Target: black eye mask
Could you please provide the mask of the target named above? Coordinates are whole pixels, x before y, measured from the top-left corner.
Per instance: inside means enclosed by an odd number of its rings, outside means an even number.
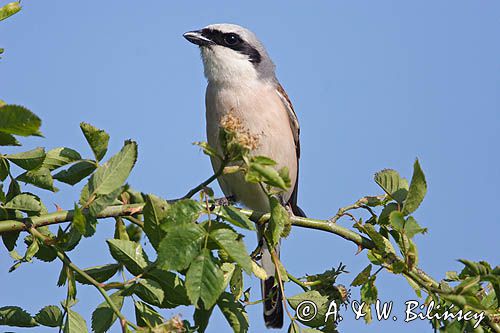
[[[203,29],[201,32],[202,36],[210,40],[214,43],[221,46],[227,47],[236,51],[249,57],[250,62],[255,63],[261,63],[261,56],[259,52],[253,47],[241,38],[238,34],[234,33],[224,33],[218,30],[210,29]]]

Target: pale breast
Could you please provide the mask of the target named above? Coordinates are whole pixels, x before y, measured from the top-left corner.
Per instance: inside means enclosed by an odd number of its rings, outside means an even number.
[[[257,147],[250,154],[267,156],[278,162],[278,169],[285,166],[289,168],[292,186],[284,196],[285,202],[289,199],[296,180],[297,166],[297,160],[295,143],[287,111],[281,99],[272,85],[258,84],[247,86],[216,87],[212,84],[208,85],[206,95],[206,107],[207,135],[208,143],[220,150],[219,139],[219,129],[222,118],[229,113],[240,120],[242,125],[254,136],[258,139]],[[241,174],[224,175],[219,179],[219,183],[226,196],[233,195],[245,205],[252,209],[268,211],[268,199],[258,185],[251,185],[245,182]],[[219,166],[218,161],[213,159],[212,164],[216,171]]]

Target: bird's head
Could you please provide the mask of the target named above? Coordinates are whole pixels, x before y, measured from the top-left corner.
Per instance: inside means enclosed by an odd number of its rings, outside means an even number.
[[[274,65],[261,42],[257,38],[254,33],[240,26],[232,24],[212,24],[200,30],[186,32],[183,36],[189,41],[199,46],[200,48],[204,66],[205,75],[210,82],[224,83],[231,82],[237,82],[241,83],[250,82],[257,79],[262,80],[274,80]]]

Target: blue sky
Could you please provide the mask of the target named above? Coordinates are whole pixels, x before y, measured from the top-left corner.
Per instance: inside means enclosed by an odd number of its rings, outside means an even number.
[[[320,1],[311,6],[299,1],[277,2],[192,1],[188,2],[23,1],[24,11],[0,24],[0,47],[7,49],[0,62],[0,99],[29,107],[42,118],[44,138],[23,140],[27,147],[67,145],[91,156],[77,125],[84,120],[107,130],[111,134],[110,152],[117,152],[127,137],[139,142],[139,160],[129,180],[136,189],[170,198],[177,197],[212,173],[208,159],[190,142],[204,140],[204,79],[198,50],[182,38],[182,33],[213,23],[228,22],[244,25],[254,31],[263,41],[276,64],[278,77],[292,99],[301,123],[302,152],[299,202],[310,217],[325,218],[364,195],[381,193],[372,180],[373,172],[391,167],[410,178],[415,157],[419,158],[428,180],[428,195],[415,217],[430,233],[416,237],[422,268],[438,280],[449,270],[461,269],[456,259],[465,258],[499,264],[499,218],[495,211],[500,181],[498,145],[500,141],[500,84],[499,3],[494,1]],[[294,229],[282,248],[282,261],[295,276],[318,273],[344,262],[351,273],[342,277],[339,282],[347,285],[367,263],[366,254],[355,255],[356,247],[340,238],[315,231]],[[11,262],[4,250],[0,252],[0,306],[18,304],[35,314],[43,305],[59,303],[66,290],[55,286],[60,263],[24,265],[13,274],[6,273]],[[111,261],[103,239],[112,237],[112,223],[102,222],[95,238],[81,242],[80,250],[70,255],[82,267]],[[344,332],[398,332],[403,328],[409,332],[432,331],[427,322],[375,322],[368,326],[348,315],[338,328]],[[403,277],[382,273],[377,278],[380,299],[395,302],[396,311],[402,318],[404,301],[416,298]],[[81,287],[77,309],[90,323],[90,314],[101,299],[93,288]],[[59,193],[42,195],[47,203],[70,207],[80,191],[61,184]],[[251,332],[262,332],[261,306],[250,306]],[[223,317],[217,312],[209,327],[209,332],[230,332]],[[251,280],[255,298],[259,295],[256,279]],[[290,285],[286,291],[291,296],[299,290]],[[164,316],[177,315],[177,311],[163,311]],[[359,289],[352,290],[353,299],[359,298]],[[249,248],[255,243],[253,237],[248,237]],[[188,318],[189,311],[179,310]],[[131,306],[124,311],[131,315]]]

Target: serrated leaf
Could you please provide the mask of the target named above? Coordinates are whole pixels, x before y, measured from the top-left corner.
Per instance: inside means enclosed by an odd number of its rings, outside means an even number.
[[[378,298],[378,294],[377,289],[375,286],[375,282],[376,276],[373,276],[368,279],[368,281],[363,284],[360,290],[361,296],[361,302],[365,302],[368,304],[374,304]]]
[[[154,327],[164,322],[166,320],[150,306],[140,301],[136,301],[134,304],[136,319],[137,325],[145,327]]]
[[[70,148],[64,147],[60,147],[51,150],[46,153],[46,157],[42,165],[51,171],[52,171],[58,168],[79,160],[81,160],[81,155],[76,151]]]
[[[144,220],[144,231],[152,245],[158,251],[158,246],[161,239],[164,237],[165,233],[160,227],[163,221],[168,214],[169,204],[164,200],[154,195],[146,195],[146,203],[143,210]]]
[[[270,246],[274,247],[278,244],[285,227],[290,217],[288,213],[284,207],[279,203],[278,199],[273,196],[270,196],[269,199],[271,210],[271,215],[266,228],[265,232],[266,238],[270,244]]]
[[[37,168],[41,166],[44,160],[46,155],[44,149],[40,147],[33,149],[28,151],[15,154],[4,155],[4,157],[13,163],[25,170],[32,170]],[[4,108],[0,108],[1,111]]]
[[[406,234],[410,239],[413,238],[416,234],[421,233],[425,233],[427,232],[427,228],[422,228],[412,216],[409,216],[406,220],[404,229]]]
[[[140,244],[135,242],[123,240],[113,239],[106,240],[107,241],[111,254],[115,260],[124,265],[131,274],[136,275],[141,274],[148,264],[148,261],[146,253],[143,250]]]
[[[167,270],[176,270],[178,271],[187,268],[194,258],[200,253],[201,247],[207,233],[203,228],[196,224],[182,224],[170,230],[167,234],[161,241],[159,245],[158,256],[157,262],[160,268]]]
[[[414,164],[414,169],[412,178],[408,192],[408,194],[403,206],[403,210],[404,215],[408,215],[414,212],[420,205],[426,195],[427,187],[425,176],[420,166],[418,159],[417,158]]]
[[[118,271],[121,265],[117,264],[106,264],[108,265],[96,266],[84,269],[84,272],[91,276],[95,280],[100,283],[105,282],[114,276]],[[89,285],[92,284],[88,281],[81,275],[75,272],[75,279],[80,283]]]
[[[35,135],[36,136],[41,136],[39,130],[41,123],[40,118],[24,107],[16,105],[3,105],[0,109],[0,132],[16,135],[25,136]]]
[[[315,317],[304,323],[308,326],[313,327],[319,327],[325,325],[325,317],[330,301],[327,296],[322,295],[318,291],[314,290],[298,294],[291,297],[287,297],[288,302],[292,308],[292,309],[297,310],[298,305],[306,301],[314,303],[317,309],[317,313]],[[300,313],[304,319],[309,319],[304,313],[304,304],[299,309]],[[314,306],[308,302],[310,313],[314,313]]]
[[[106,153],[108,148],[109,136],[105,131],[97,128],[87,123],[81,122],[80,127],[95,156],[97,161],[99,161],[103,158]]]
[[[204,333],[207,327],[214,308],[213,307],[208,310],[206,310],[202,308],[196,308],[194,312],[193,317],[195,324],[197,328],[197,332],[202,333]]]
[[[251,259],[247,251],[244,243],[240,240],[238,240],[239,235],[229,229],[224,229],[220,228],[222,229],[217,229],[210,232],[210,237],[219,247],[227,252],[230,258],[238,264],[246,273],[251,274],[252,272],[252,268]]]
[[[41,325],[49,327],[57,327],[61,326],[63,318],[61,309],[58,306],[50,305],[43,308],[35,315],[34,319]]]
[[[102,333],[107,332],[116,320],[118,318],[106,300],[96,308],[92,314],[92,320],[91,324],[93,332],[98,333]],[[110,298],[118,310],[121,310],[125,298],[121,294],[121,290],[110,295]]]
[[[191,304],[189,299],[185,288],[184,281],[176,274],[172,272],[155,268],[148,272],[145,277],[149,279],[153,279],[159,283],[162,289],[166,296],[162,305],[160,306],[163,308],[174,308],[180,305],[189,305]]]
[[[255,276],[261,280],[265,280],[268,279],[268,276],[265,270],[254,261],[252,259],[252,270]]]
[[[186,287],[188,296],[193,304],[197,304],[200,299],[203,301],[205,308],[211,308],[216,302],[223,290],[224,284],[224,278],[222,270],[217,265],[208,249],[204,249],[199,256],[197,256],[191,264],[186,275]]]
[[[378,218],[378,224],[382,225],[386,225],[390,223],[389,218],[391,212],[399,210],[398,209],[398,204],[392,202],[388,204],[382,209],[382,210]]]
[[[59,171],[57,174],[53,175],[53,178],[61,182],[71,185],[75,185],[83,179],[90,175],[97,167],[94,161],[87,160],[83,160],[74,164],[67,169]]]
[[[136,284],[134,289],[134,293],[145,302],[149,304],[157,306],[161,306],[164,300],[165,296],[164,292],[159,283],[153,280],[149,279],[140,279],[138,283]]]
[[[404,216],[401,212],[397,211],[394,211],[390,213],[389,218],[390,223],[393,229],[399,232],[403,232],[404,227],[405,225],[405,221]]]
[[[20,142],[16,139],[13,135],[1,132],[0,133],[0,146],[21,146]]]
[[[0,308],[0,325],[12,326],[23,327],[33,327],[38,325],[34,319],[32,318],[30,314],[21,308],[16,306],[5,306]]]
[[[356,277],[351,284],[351,286],[359,286],[367,282],[369,277],[370,277],[372,266],[370,263],[369,265],[362,270]]]
[[[396,201],[401,204],[406,197],[408,190],[408,184],[406,179],[400,177],[399,173],[397,171],[390,169],[385,169],[381,171],[376,173],[374,179],[377,184],[390,196]]]
[[[189,199],[183,199],[176,202],[168,206],[166,213],[162,218],[161,223],[161,227],[163,231],[169,231],[171,227],[177,228],[178,225],[183,224],[190,224],[196,221],[202,212],[203,207],[201,206],[199,202]]]
[[[67,312],[66,321],[64,327],[64,333],[86,333],[88,332],[87,325],[85,320],[81,315],[74,311],[70,309],[69,308]]]
[[[98,195],[106,195],[112,193],[121,187],[128,177],[137,159],[137,144],[133,141],[126,141],[124,147],[115,155],[102,165],[98,167],[94,174],[90,177],[88,185],[89,185],[89,189],[90,197]]]
[[[228,222],[236,226],[249,230],[255,230],[255,225],[247,216],[243,214],[237,209],[231,206],[220,206],[213,212],[218,216],[219,216]]]
[[[14,250],[18,238],[20,234],[20,232],[5,232],[7,233],[2,233],[2,240],[5,246],[9,252]]]
[[[42,205],[38,198],[31,194],[25,193],[17,195],[11,200],[6,203],[4,207],[7,209],[18,210],[26,212],[30,212],[35,213],[42,211]]]
[[[7,177],[9,174],[10,169],[10,165],[7,159],[3,158],[3,157],[0,153],[0,181],[4,181]]]
[[[80,197],[80,204],[83,206],[87,205],[90,202],[88,206],[88,211],[91,216],[95,217],[103,210],[107,207],[113,205],[117,205],[121,204],[117,199],[124,189],[121,187],[110,193],[105,195],[99,195],[92,200],[90,200],[89,195],[88,188],[88,184],[82,188],[82,191]]]
[[[39,188],[48,190],[53,192],[57,192],[59,190],[53,186],[53,179],[49,169],[41,167],[36,169],[28,171],[20,175],[16,179],[18,181],[31,184]]]
[[[217,305],[230,325],[234,332],[243,333],[248,332],[249,324],[248,320],[248,316],[242,304],[238,302],[232,293],[224,292],[217,301]]]
[[[254,156],[251,158],[251,162],[254,162],[262,165],[266,165],[273,166],[277,164],[275,161],[268,157],[264,156]]]

